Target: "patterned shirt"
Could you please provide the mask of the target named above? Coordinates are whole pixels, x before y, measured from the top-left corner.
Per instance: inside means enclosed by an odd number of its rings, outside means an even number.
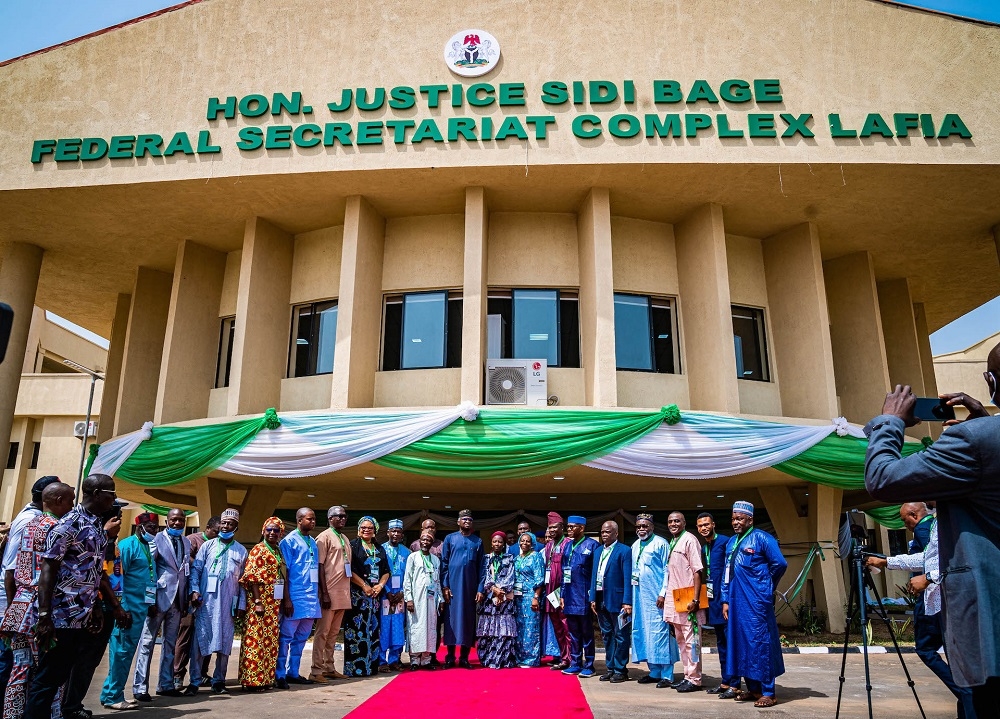
[[[78,504],[75,508],[65,515],[56,527],[50,531],[43,559],[60,560],[60,567],[52,593],[51,606],[53,624],[57,628],[82,628],[97,600],[100,581],[102,576],[105,550],[107,539],[101,519],[86,509],[82,504]]]
[[[37,621],[37,587],[41,569],[42,556],[46,548],[48,534],[58,521],[53,515],[39,514],[23,527],[17,549],[14,572],[15,592],[13,600],[6,610],[0,623],[0,631],[13,633],[28,634]]]

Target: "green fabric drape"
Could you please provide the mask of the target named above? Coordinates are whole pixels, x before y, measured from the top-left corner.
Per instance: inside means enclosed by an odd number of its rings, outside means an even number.
[[[899,514],[901,505],[893,505],[891,506],[874,508],[864,510],[864,513],[880,524],[888,529],[897,530],[904,529],[905,526]]]
[[[376,460],[376,464],[416,474],[473,479],[522,478],[556,472],[600,456],[641,437],[661,424],[671,411],[665,408],[658,413],[640,412],[561,411],[543,415],[531,410],[481,410],[476,422],[458,422],[431,436]]]
[[[115,474],[117,478],[142,486],[165,486],[181,483],[205,475],[232,457],[251,441],[258,432],[276,419],[271,413],[259,417],[233,422],[192,427],[153,427],[151,439],[142,442]]]
[[[868,444],[866,440],[847,436],[830,435],[815,445],[789,460],[775,465],[776,469],[800,479],[841,489],[864,489],[864,473],[865,457]],[[908,456],[924,449],[924,444],[907,442],[902,445],[902,456]]]
[[[171,510],[171,508],[165,506],[152,504],[142,504],[141,506],[144,511],[153,513],[159,516],[166,516]],[[194,514],[194,510],[184,510],[185,515],[188,516]]]

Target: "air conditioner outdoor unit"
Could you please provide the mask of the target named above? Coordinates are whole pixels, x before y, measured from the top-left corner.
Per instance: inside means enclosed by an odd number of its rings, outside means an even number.
[[[97,427],[98,423],[92,420],[89,424],[85,421],[76,421],[74,424],[74,437],[83,438],[86,430],[86,437],[96,437],[97,433]]]
[[[547,406],[547,361],[543,359],[488,359],[486,365],[486,405]]]

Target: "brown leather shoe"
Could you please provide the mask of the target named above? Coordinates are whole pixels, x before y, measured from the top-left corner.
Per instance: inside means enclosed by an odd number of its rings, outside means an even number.
[[[329,679],[346,679],[347,677],[338,671],[334,669],[326,672],[323,672],[323,676]]]
[[[328,681],[323,674],[310,674],[308,678],[313,682],[319,684],[324,684],[328,683]]]

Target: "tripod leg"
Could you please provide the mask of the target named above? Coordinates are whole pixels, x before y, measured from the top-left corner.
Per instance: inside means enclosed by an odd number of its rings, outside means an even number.
[[[864,659],[865,679],[869,719],[873,719],[873,710],[871,694],[872,690],[868,652],[867,615],[867,598],[865,594],[866,583],[865,578],[866,573],[862,558],[860,556],[853,559],[854,565],[854,576],[858,589],[858,595],[862,640],[862,651]]]
[[[848,601],[848,613],[847,622],[845,628],[845,634],[844,645],[842,655],[842,663],[839,678],[839,682],[837,703],[835,719],[839,719],[840,711],[845,680],[846,664],[847,653],[849,645],[849,640],[851,628],[858,609],[857,602],[858,594],[857,587],[852,574],[852,578]]]
[[[913,694],[921,716],[926,719],[926,715],[923,709],[915,688],[915,683],[912,679],[900,650],[892,624],[888,617],[888,613],[882,605],[877,589],[869,573],[866,578],[866,582],[871,589],[878,603],[878,609],[875,610],[877,615],[880,617],[887,628],[897,656],[899,660],[908,684]]]

